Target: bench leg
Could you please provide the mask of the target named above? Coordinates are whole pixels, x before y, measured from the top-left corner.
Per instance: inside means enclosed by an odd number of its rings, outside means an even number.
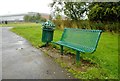
[[[76,51],[76,61],[78,65],[80,62],[80,52],[78,51]]]
[[[49,42],[46,42],[45,46],[48,46]]]
[[[63,46],[61,44],[60,48],[61,46],[61,55],[63,55]]]

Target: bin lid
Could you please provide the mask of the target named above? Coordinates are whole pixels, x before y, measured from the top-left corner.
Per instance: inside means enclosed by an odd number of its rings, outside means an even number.
[[[55,23],[54,25],[49,19],[48,21],[43,23],[42,26],[48,28],[54,28],[55,27]]]

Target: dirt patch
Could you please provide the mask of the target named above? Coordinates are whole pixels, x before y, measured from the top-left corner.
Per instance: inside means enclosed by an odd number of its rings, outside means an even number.
[[[49,56],[55,60],[60,63],[64,63],[63,67],[68,68],[70,68],[76,71],[84,72],[89,68],[95,65],[96,64],[93,64],[86,60],[83,60],[81,57],[80,63],[81,61],[81,65],[80,66],[76,66],[76,60],[75,56],[76,58],[75,54],[68,53],[66,54],[61,55],[60,50],[58,50],[54,48],[51,46],[46,46],[48,47],[43,47],[39,49],[41,50],[47,54]]]

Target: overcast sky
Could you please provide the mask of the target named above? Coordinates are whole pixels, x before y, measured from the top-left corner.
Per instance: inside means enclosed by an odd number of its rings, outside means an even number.
[[[51,0],[0,0],[0,15],[16,14],[18,14],[30,12],[36,12],[45,13],[49,13],[50,15],[50,7],[47,5],[53,1]]]

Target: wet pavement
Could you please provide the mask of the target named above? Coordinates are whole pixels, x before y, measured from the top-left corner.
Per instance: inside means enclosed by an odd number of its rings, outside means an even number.
[[[2,29],[0,27],[0,81],[2,80]]]
[[[30,45],[28,41],[23,38],[9,31],[10,27],[9,28],[5,27],[4,28],[0,28],[1,29],[2,29],[2,60],[2,79],[68,79],[72,78],[70,73],[68,73],[56,63],[49,57],[47,56],[39,50],[31,46],[31,43]]]

